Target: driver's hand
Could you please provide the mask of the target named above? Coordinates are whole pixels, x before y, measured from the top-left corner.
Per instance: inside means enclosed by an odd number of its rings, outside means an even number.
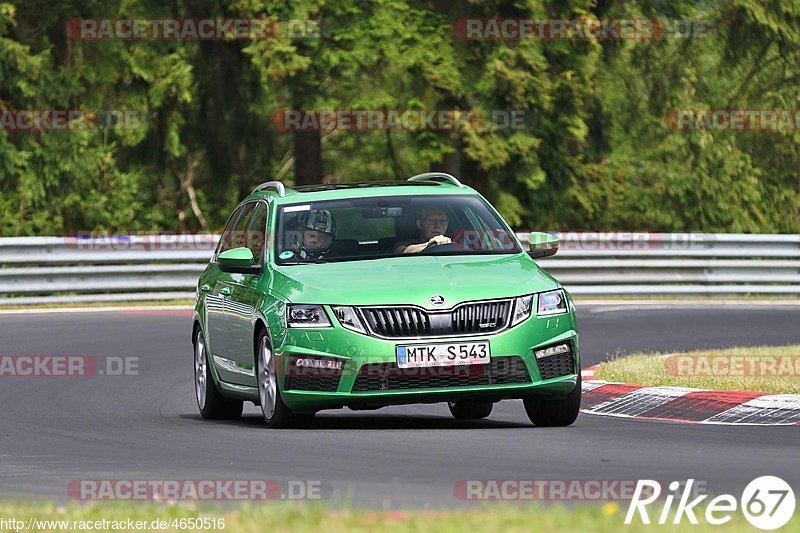
[[[428,245],[433,244],[440,245],[449,244],[452,242],[450,238],[444,235],[436,235],[428,241]]]

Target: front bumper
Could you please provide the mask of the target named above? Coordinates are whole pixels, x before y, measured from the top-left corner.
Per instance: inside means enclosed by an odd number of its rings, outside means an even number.
[[[577,384],[580,365],[577,329],[574,312],[559,315],[539,317],[533,316],[514,327],[495,334],[469,338],[451,337],[410,340],[386,340],[346,330],[333,319],[333,327],[313,329],[287,329],[281,343],[275,347],[282,396],[289,409],[307,411],[340,407],[367,408],[398,404],[440,402],[466,398],[496,401],[502,399],[536,396],[561,397],[572,391]],[[463,342],[468,340],[487,340],[490,344],[492,365],[471,365],[467,367],[438,367],[434,369],[394,369],[397,345],[422,344],[429,342]],[[554,378],[553,369],[537,363],[533,350],[563,342],[570,343],[571,351],[567,368],[562,363]],[[293,363],[297,357],[318,357],[343,361],[343,369],[336,371],[298,372]]]

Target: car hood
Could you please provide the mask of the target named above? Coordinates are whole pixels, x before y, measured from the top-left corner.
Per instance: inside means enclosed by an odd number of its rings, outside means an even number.
[[[551,276],[544,272],[525,254],[495,256],[441,256],[425,255],[368,260],[274,267],[272,288],[293,303],[355,305],[400,304],[413,304],[429,309],[446,308],[463,301],[489,299],[522,295],[558,288],[558,284]],[[432,295],[441,295],[446,299],[442,306],[433,306],[430,300]]]

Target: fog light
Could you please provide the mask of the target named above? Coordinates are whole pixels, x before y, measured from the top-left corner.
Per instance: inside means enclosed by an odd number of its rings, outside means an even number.
[[[343,367],[343,361],[331,359],[301,358],[296,358],[293,366],[305,368],[312,368],[330,370],[341,370]]]
[[[552,346],[539,350],[535,350],[535,358],[540,359],[559,354],[566,353],[570,353],[570,347],[569,343],[565,343]]]

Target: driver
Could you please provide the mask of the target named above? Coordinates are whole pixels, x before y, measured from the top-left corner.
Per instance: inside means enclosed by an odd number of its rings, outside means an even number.
[[[306,261],[315,261],[325,256],[329,251],[335,237],[336,231],[336,223],[330,211],[322,209],[323,210],[311,210],[301,214],[299,218],[299,227],[302,232],[302,241],[299,248],[298,255],[301,260]]]
[[[449,220],[446,211],[439,207],[425,207],[420,210],[416,221],[416,225],[420,232],[420,241],[417,243],[402,243],[397,246],[396,253],[419,253],[429,246],[436,245],[451,244],[451,239],[444,234],[447,230],[449,224]]]

